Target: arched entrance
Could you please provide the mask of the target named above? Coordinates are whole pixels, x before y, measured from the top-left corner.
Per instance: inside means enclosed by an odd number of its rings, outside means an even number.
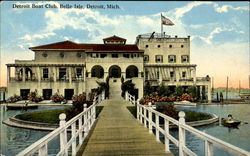
[[[126,72],[126,78],[129,78],[138,77],[138,68],[136,66],[132,65],[131,65],[127,67]]]
[[[104,71],[103,67],[99,65],[94,65],[96,66],[92,67],[91,72],[91,77],[103,78],[104,76]]]
[[[114,65],[110,67],[109,70],[109,77],[112,78],[120,78],[121,76],[121,68],[119,66],[115,65]]]

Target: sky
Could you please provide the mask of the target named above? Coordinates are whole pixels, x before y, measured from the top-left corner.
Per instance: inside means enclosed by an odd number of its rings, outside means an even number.
[[[127,39],[127,43],[135,43],[136,36],[140,34],[156,32],[160,32],[161,28],[160,21],[160,15],[161,13],[175,24],[174,26],[164,26],[164,31],[169,35],[183,37],[191,36],[191,64],[197,64],[197,77],[204,77],[207,75],[214,78],[214,87],[225,87],[227,76],[229,77],[229,87],[237,88],[240,80],[241,87],[248,88],[250,71],[249,26],[249,2],[245,1],[237,2],[201,2],[183,1],[179,2],[155,1],[123,1],[58,1],[13,1],[1,1],[0,7],[1,15],[1,61],[0,86],[6,86],[6,63],[14,63],[15,60],[29,60],[34,59],[34,53],[28,49],[30,47],[68,40],[78,43],[102,43],[102,39],[114,35],[116,35]],[[43,8],[13,8],[14,5],[30,5],[34,4],[43,6]],[[105,9],[99,8],[86,8],[87,5],[104,5]],[[107,9],[108,4],[118,5],[119,9]],[[60,8],[60,5],[72,5],[72,8]],[[45,8],[46,4],[51,6],[54,5],[59,8]],[[85,8],[74,8],[74,5],[80,5]]]

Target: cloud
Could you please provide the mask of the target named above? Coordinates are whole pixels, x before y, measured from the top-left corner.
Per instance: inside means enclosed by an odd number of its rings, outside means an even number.
[[[20,38],[20,39],[28,41],[32,40],[41,39],[48,38],[48,37],[56,35],[54,32],[50,32],[46,33],[42,33],[40,34],[28,35],[26,34],[25,36],[21,37]]]
[[[234,7],[231,5],[225,5],[219,6],[219,5],[215,3],[214,6],[215,11],[219,13],[225,13],[229,11],[230,9],[236,11],[249,11],[249,6],[235,7]]]
[[[176,18],[178,19],[182,18],[185,14],[189,12],[195,7],[197,7],[201,5],[208,5],[212,4],[212,2],[208,2],[194,1],[196,2],[192,2],[187,5],[183,7],[177,8],[173,11]]]

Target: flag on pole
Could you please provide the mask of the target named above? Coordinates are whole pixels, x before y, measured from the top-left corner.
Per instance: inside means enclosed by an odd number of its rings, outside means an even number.
[[[174,24],[171,20],[162,15],[161,16],[162,25],[173,26]]]

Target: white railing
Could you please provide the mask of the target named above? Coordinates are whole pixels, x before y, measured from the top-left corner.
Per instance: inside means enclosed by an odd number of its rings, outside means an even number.
[[[250,156],[250,152],[244,150],[228,143],[209,135],[194,128],[186,124],[185,123],[185,113],[181,111],[180,113],[179,111],[179,121],[174,119],[155,110],[148,106],[144,106],[140,104],[139,105],[139,101],[137,101],[137,118],[145,127],[149,129],[149,133],[153,134],[153,128],[155,129],[156,141],[160,143],[160,132],[164,137],[165,151],[168,152],[170,151],[169,145],[170,141],[174,143],[178,148],[179,146],[179,156],[189,155],[194,156],[198,156],[186,146],[186,131],[187,131],[200,138],[204,140],[205,144],[205,156],[210,156],[214,155],[213,151],[213,147],[217,147],[222,149],[226,151],[231,154],[233,154],[239,156]],[[170,123],[177,126],[178,130],[179,140],[178,140],[169,133],[169,129]],[[164,127],[160,126],[160,119],[161,117],[164,121]]]
[[[134,105],[136,104],[135,97],[135,96],[130,95],[126,90],[125,95],[125,100],[129,101],[130,102]]]
[[[16,155],[19,156],[28,156],[33,155],[37,152],[39,156],[47,156],[48,154],[48,144],[53,140],[57,139],[57,136],[59,136],[60,144],[60,148],[59,153],[55,154],[58,156],[64,155],[68,156],[71,151],[70,155],[76,155],[77,151],[82,144],[84,140],[89,133],[90,130],[96,119],[96,107],[101,101],[105,99],[105,92],[101,92],[103,93],[96,96],[94,97],[93,104],[88,108],[87,109],[87,104],[84,104],[84,111],[73,118],[67,122],[65,121],[66,117],[67,116],[63,113],[59,115],[60,122],[60,126],[56,129],[45,136],[28,147]],[[71,131],[71,135],[69,139],[67,139],[67,131]],[[70,148],[71,146],[71,150],[70,152]],[[78,142],[77,140],[78,137]]]

